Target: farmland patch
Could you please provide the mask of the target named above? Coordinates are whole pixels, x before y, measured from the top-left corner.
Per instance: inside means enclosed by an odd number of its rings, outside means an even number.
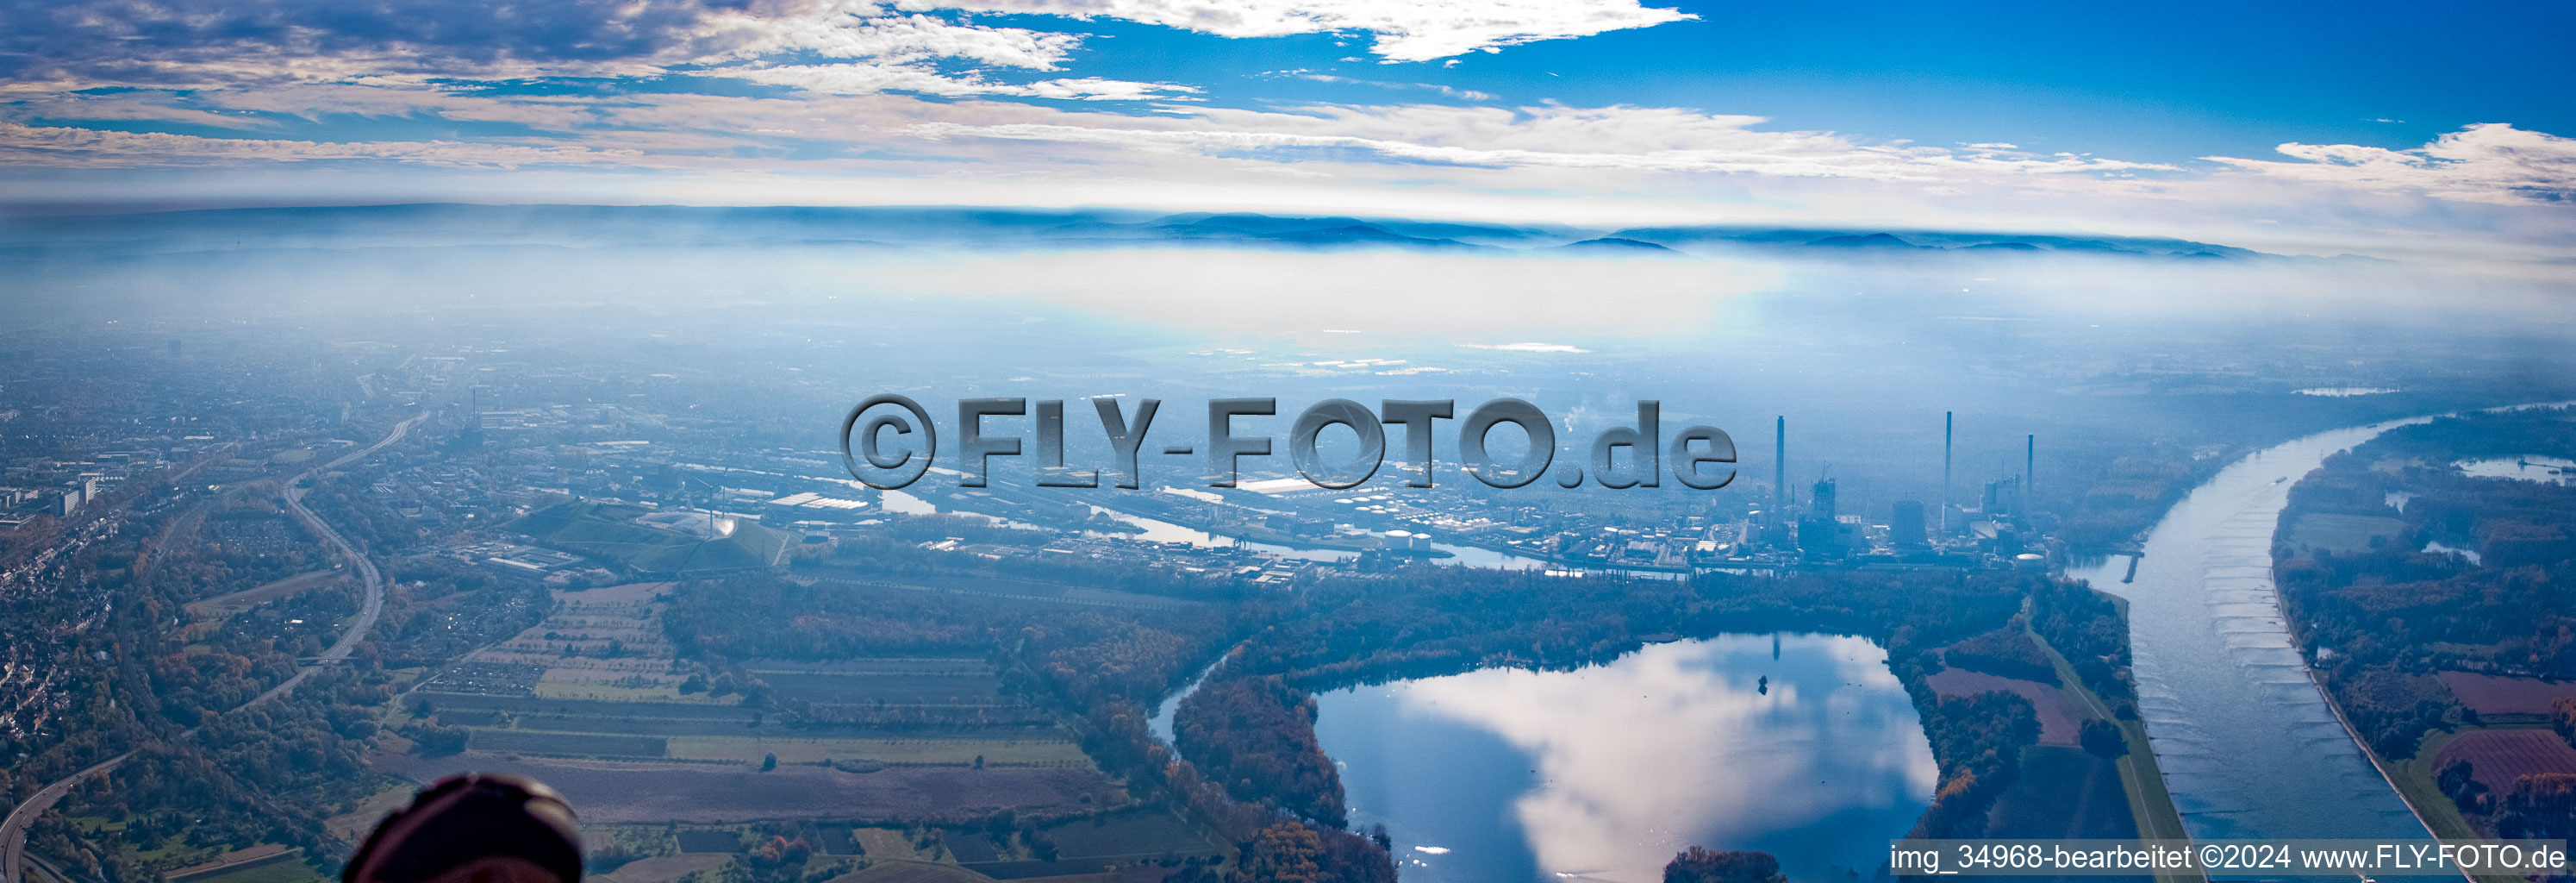
[[[2471,762],[2473,778],[2499,796],[2509,791],[2518,777],[2546,773],[2576,773],[2576,750],[2554,732],[2546,729],[2492,729],[2463,732],[2442,749],[2431,769],[2438,770],[2457,759]]]
[[[2513,677],[2451,671],[2438,673],[2438,678],[2461,702],[2482,715],[2503,714],[2547,715],[2551,713],[2554,702],[2561,698],[2576,698],[2576,681],[2553,681],[2524,677]]]
[[[1119,859],[1151,858],[1166,855],[1183,856],[1213,854],[1220,848],[1197,829],[1164,812],[1132,811],[1124,813],[1075,820],[1042,830],[1041,835],[1057,846],[1059,856],[1070,858]]]
[[[658,737],[585,733],[574,733],[478,728],[473,731],[468,745],[482,751],[589,756],[658,758],[665,755],[665,740]]]
[[[1026,818],[1066,817],[1125,804],[1124,792],[1095,768],[1069,769],[1012,767],[894,766],[864,774],[817,766],[786,766],[763,773],[754,764],[691,764],[666,761],[613,761],[504,756],[473,749],[458,755],[434,758],[379,753],[378,767],[422,784],[463,771],[486,770],[530,777],[545,782],[564,794],[587,824],[664,823],[714,824],[759,819],[822,819],[871,822],[976,822],[1007,808]]]
[[[675,833],[679,850],[684,853],[734,853],[742,850],[741,836],[738,832],[730,830],[685,830]]]
[[[2299,517],[2292,527],[2289,540],[2294,543],[2338,551],[2366,551],[2373,548],[2374,540],[2384,544],[2404,532],[2404,522],[2390,517],[2323,513],[2311,513]]]
[[[2080,719],[2060,688],[2037,682],[1947,667],[1926,680],[1938,695],[1946,697],[1967,697],[1989,692],[2007,692],[2031,701],[2041,726],[2039,745],[2071,746],[2076,744],[2080,730]]]
[[[662,856],[640,859],[629,863],[607,874],[593,875],[591,879],[608,883],[675,883],[697,873],[722,869],[733,861],[732,856],[717,854],[684,854],[672,856]]]

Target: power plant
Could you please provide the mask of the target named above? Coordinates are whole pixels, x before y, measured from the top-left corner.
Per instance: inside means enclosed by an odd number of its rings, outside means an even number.
[[[1770,519],[1774,526],[1785,524],[1789,507],[1785,465],[1785,415],[1780,415],[1775,422],[1775,478],[1773,486],[1773,498]]]
[[[1768,510],[1742,524],[1740,547],[1725,554],[1738,560],[1865,566],[2040,569],[2046,567],[2048,541],[2040,529],[2046,523],[2031,510],[2036,469],[2036,433],[2025,433],[2022,469],[2014,474],[2005,459],[1997,463],[1997,474],[1981,481],[1970,496],[1954,497],[1952,485],[1956,481],[1957,423],[1955,412],[1943,412],[1942,486],[1933,513],[1918,499],[1891,500],[1885,526],[1870,525],[1864,517],[1873,506],[1865,495],[1846,501],[1837,481],[1822,468],[1802,503],[1788,479],[1785,414],[1775,417],[1773,487]]]
[[[1949,530],[1949,496],[1952,479],[1952,466],[1954,431],[1954,413],[1945,411],[1943,474],[1939,513],[1939,528],[1941,533],[1946,535]]]

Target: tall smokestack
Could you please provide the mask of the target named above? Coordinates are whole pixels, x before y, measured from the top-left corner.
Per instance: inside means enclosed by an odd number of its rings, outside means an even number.
[[[2035,485],[2035,434],[2026,435],[2026,451],[2025,470],[2023,476],[2023,493],[2025,500],[2029,498]]]
[[[1787,516],[1787,502],[1788,486],[1785,480],[1785,415],[1780,415],[1775,422],[1775,483],[1773,520],[1775,524],[1785,524]]]
[[[1952,477],[1952,462],[1954,431],[1954,412],[1945,411],[1944,466],[1944,475],[1940,507],[1940,530],[1945,537],[1949,531],[1948,515],[1949,509],[1948,503]]]

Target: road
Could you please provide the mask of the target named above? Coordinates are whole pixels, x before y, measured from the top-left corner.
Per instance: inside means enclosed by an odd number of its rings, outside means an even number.
[[[296,484],[316,472],[333,469],[370,455],[402,439],[411,427],[427,416],[425,412],[397,424],[388,435],[371,446],[350,453],[288,479],[282,495],[296,518],[356,566],[366,590],[366,600],[338,641],[321,655],[318,665],[337,662],[349,656],[380,616],[385,589],[378,569],[341,536],[302,505]],[[0,826],[0,883],[21,883],[26,828],[81,780],[117,768],[134,754],[128,751],[48,785],[12,810]],[[288,693],[314,671],[308,666],[284,682],[244,704],[239,710],[255,707]]]
[[[0,877],[5,877],[6,883],[19,883],[24,849],[25,830],[44,810],[48,809],[75,785],[86,778],[111,770],[132,756],[129,752],[99,763],[46,786],[14,809],[0,825],[0,863]]]
[[[378,567],[300,502],[304,492],[295,485],[313,472],[329,470],[372,454],[404,437],[410,427],[427,416],[425,412],[400,423],[383,439],[363,450],[355,451],[287,480],[282,496],[291,513],[315,535],[324,539],[355,566],[365,591],[362,607],[337,641],[314,660],[314,666],[333,664],[346,659],[379,618],[383,605],[384,585]],[[244,705],[244,709],[253,708],[290,692],[317,669],[308,665],[289,678]]]

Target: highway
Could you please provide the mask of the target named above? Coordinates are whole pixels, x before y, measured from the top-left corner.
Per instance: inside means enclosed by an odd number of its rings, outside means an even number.
[[[42,812],[48,809],[76,784],[91,776],[101,774],[116,767],[132,756],[132,751],[106,760],[46,786],[14,809],[0,825],[0,863],[0,870],[5,870],[5,883],[20,883],[24,849],[25,830]]]
[[[333,529],[308,510],[301,502],[302,491],[295,485],[314,473],[331,470],[365,457],[401,440],[411,427],[428,416],[426,411],[396,425],[387,436],[373,444],[286,479],[282,496],[296,518],[355,565],[365,587],[366,599],[339,639],[319,657],[316,664],[330,664],[346,659],[380,617],[385,589],[378,569]],[[112,770],[134,754],[129,751],[49,784],[15,808],[0,824],[0,883],[22,883],[26,828],[81,780]],[[241,710],[257,707],[291,691],[311,674],[313,668],[305,667],[297,674],[241,706]]]
[[[313,472],[327,471],[370,455],[403,438],[411,427],[426,416],[425,412],[400,423],[383,439],[363,450],[355,451],[301,474],[286,482],[282,495],[291,513],[315,535],[324,539],[357,568],[366,595],[360,610],[337,641],[313,661],[315,666],[337,663],[349,656],[381,615],[385,587],[378,568],[340,535],[301,503],[303,491],[294,485]],[[244,705],[244,709],[253,708],[290,692],[316,669],[309,666]]]

